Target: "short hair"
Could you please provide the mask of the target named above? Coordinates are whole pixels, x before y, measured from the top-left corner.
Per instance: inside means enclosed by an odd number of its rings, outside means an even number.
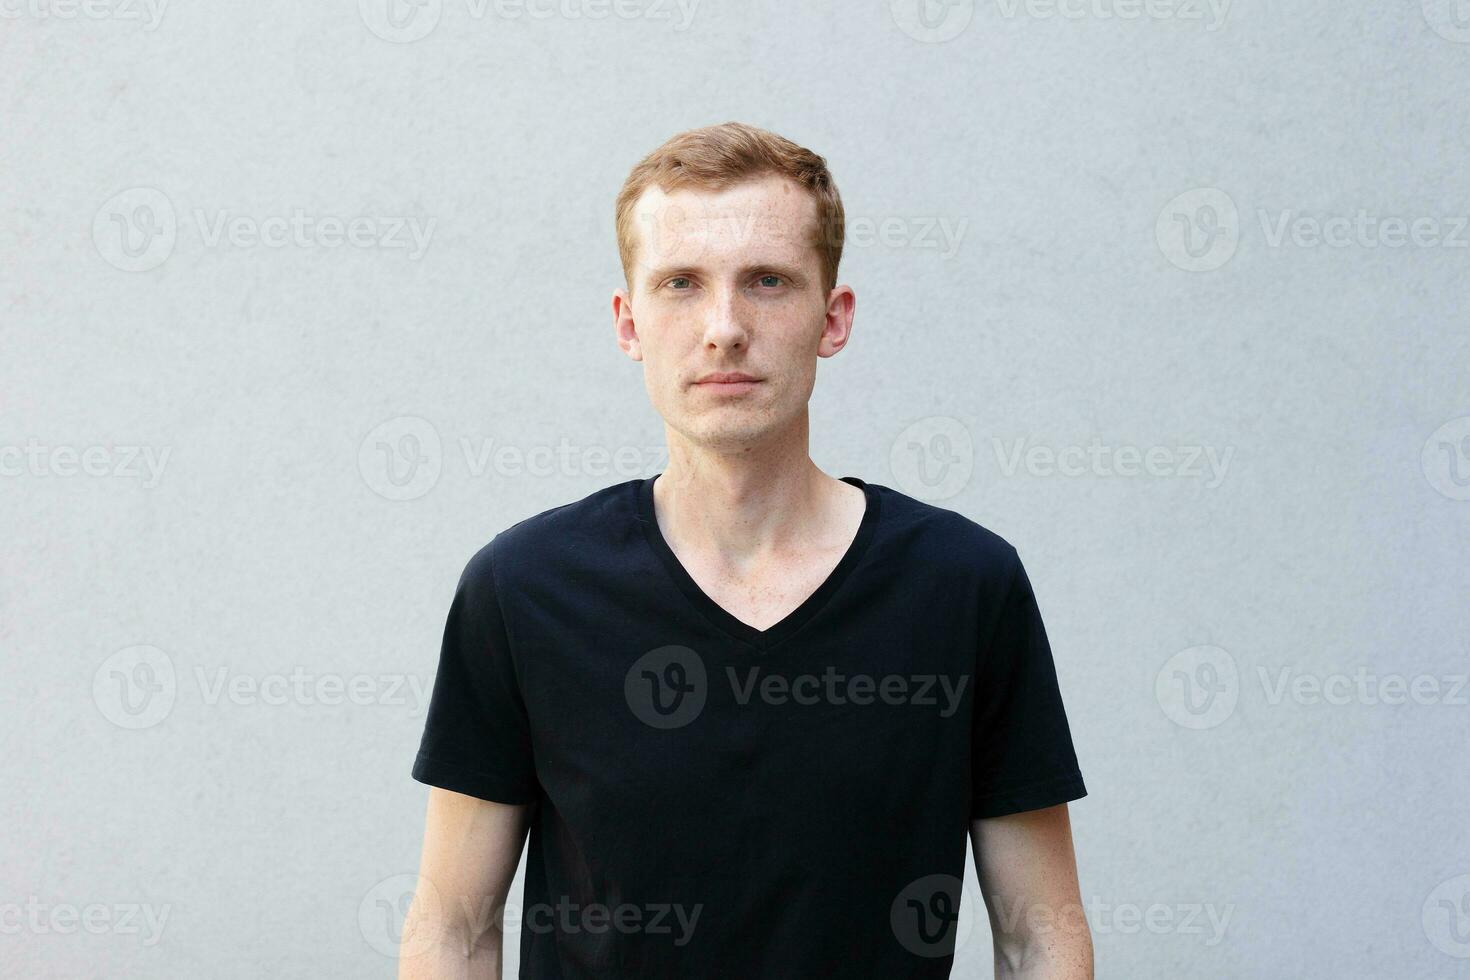
[[[845,232],[844,209],[837,189],[823,157],[779,135],[734,121],[677,133],[632,168],[616,200],[616,229],[618,248],[626,283],[632,289],[632,272],[637,244],[633,224],[633,207],[650,185],[667,192],[682,188],[721,189],[747,181],[773,175],[791,179],[813,196],[816,206],[815,246],[819,251],[826,291],[830,292],[836,285]]]

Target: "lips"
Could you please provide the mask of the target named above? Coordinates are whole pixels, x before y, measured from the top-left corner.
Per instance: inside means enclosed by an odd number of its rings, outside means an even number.
[[[761,380],[753,376],[739,372],[716,372],[704,376],[697,380],[695,384],[730,384],[748,382],[756,382]]]

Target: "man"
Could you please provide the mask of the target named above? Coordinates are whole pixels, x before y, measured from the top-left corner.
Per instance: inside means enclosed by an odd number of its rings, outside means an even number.
[[[994,934],[997,977],[1079,980],[1092,977],[1091,938],[1081,908],[1066,803],[1085,795],[1037,602],[1015,548],[968,518],[854,477],[829,478],[808,457],[808,406],[819,357],[833,357],[850,339],[855,292],[836,283],[844,210],[823,158],[765,130],[732,123],[678,134],[633,168],[617,202],[617,231],[626,284],[611,299],[619,347],[643,367],[646,390],[666,425],[668,468],[656,477],[627,481],[521,521],[496,535],[466,566],[452,603],[414,778],[431,785],[419,888],[405,926],[401,978],[500,977],[502,933],[495,923],[530,830],[521,930],[522,978],[946,978],[959,928],[967,831]]]

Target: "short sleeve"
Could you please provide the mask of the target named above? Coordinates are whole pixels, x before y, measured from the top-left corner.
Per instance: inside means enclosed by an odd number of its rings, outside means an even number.
[[[412,768],[412,777],[420,782],[483,799],[510,804],[532,803],[540,792],[534,773],[527,712],[519,687],[495,577],[492,542],[470,559],[461,576],[446,619],[438,666],[419,750]]]
[[[1032,586],[1020,559],[1017,555],[989,645],[980,649],[972,736],[972,819],[998,816],[1042,808],[1078,799],[1086,795],[1060,693],[1054,662]]]

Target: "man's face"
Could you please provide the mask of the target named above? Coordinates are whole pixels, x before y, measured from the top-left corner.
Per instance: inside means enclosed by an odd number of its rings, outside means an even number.
[[[645,192],[633,210],[634,229],[638,242],[630,275],[631,291],[617,290],[613,305],[620,346],[635,360],[644,361],[646,386],[652,403],[667,424],[694,443],[727,452],[749,447],[802,422],[815,379],[816,358],[830,356],[845,345],[852,321],[853,293],[847,286],[825,291],[820,254],[814,242],[816,204],[810,193],[788,179],[770,175],[720,190],[680,189],[668,194],[654,186]],[[740,375],[754,380],[722,382],[719,375]]]

